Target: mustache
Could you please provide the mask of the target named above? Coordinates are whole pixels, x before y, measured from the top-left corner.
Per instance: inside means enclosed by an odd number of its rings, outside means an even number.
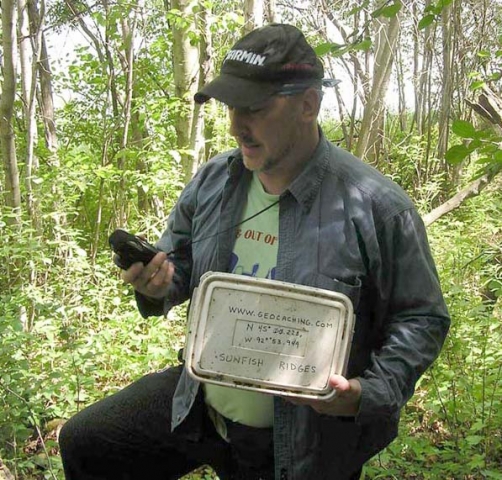
[[[240,134],[236,136],[236,138],[238,142],[239,143],[247,145],[256,145],[257,143],[254,138],[250,135],[244,134]]]

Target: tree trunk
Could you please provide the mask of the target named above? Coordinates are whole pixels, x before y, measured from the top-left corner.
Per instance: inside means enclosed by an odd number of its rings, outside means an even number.
[[[37,0],[27,0],[31,36],[34,40],[35,50],[35,57],[33,61],[33,75],[38,81],[38,90],[35,81],[33,92],[37,96],[40,115],[44,130],[45,144],[49,154],[46,160],[49,166],[56,169],[60,167],[60,163],[58,155],[58,141],[56,128],[52,78],[52,74],[44,30],[45,0],[40,0],[40,9],[37,4]],[[60,237],[61,227],[67,223],[66,213],[60,208],[61,202],[61,186],[55,183],[52,187],[53,203],[53,210],[59,214],[51,217],[56,226],[54,230],[56,238]],[[35,200],[33,217],[38,232],[42,229],[42,222],[39,218],[39,199],[38,188],[34,185]],[[33,167],[38,169],[38,159],[34,158],[37,162]]]
[[[425,157],[422,163],[422,174],[425,183],[428,179],[430,174],[430,159],[433,146],[433,129],[435,102],[433,98],[433,79],[435,43],[436,31],[436,23],[425,28],[422,61],[422,66],[420,74],[420,83],[419,90],[420,106],[419,104],[420,114],[419,134],[427,139]]]
[[[211,140],[213,137],[213,122],[208,122],[201,105],[197,104],[192,99],[194,121],[192,123],[190,138],[190,149],[194,152],[194,156],[197,161],[191,174],[194,175],[198,166],[209,157],[212,145]],[[198,86],[196,90],[199,90],[214,77],[214,72],[212,40],[212,36],[210,27],[211,21],[210,17],[211,13],[207,9],[202,9],[199,13],[199,31],[200,35],[199,52],[199,69]],[[215,118],[216,114],[209,117]],[[210,104],[208,108],[213,107]]]
[[[41,230],[41,225],[35,225],[35,219],[40,217],[36,214],[35,203],[37,203],[34,185],[32,181],[38,167],[38,162],[34,154],[34,147],[37,137],[35,102],[36,80],[36,75],[34,69],[36,54],[32,47],[37,43],[32,38],[30,30],[30,24],[28,12],[28,6],[26,0],[18,0],[18,7],[19,51],[20,64],[21,96],[23,107],[24,127],[26,146],[26,155],[24,160],[25,168],[25,176],[24,180],[26,191],[26,209],[34,227],[39,233]]]
[[[199,67],[200,74],[199,83],[201,87],[210,81],[214,78],[215,68],[214,62],[215,54],[213,47],[213,38],[210,27],[211,23],[210,12],[205,9],[201,15],[201,22],[200,29],[201,35]],[[217,106],[215,102],[208,102],[205,107],[202,113],[203,122],[202,127],[203,132],[199,142],[203,145],[201,153],[201,160],[204,161],[210,158],[216,154],[215,150],[214,141],[215,136],[214,131],[214,119],[218,118]]]
[[[247,34],[256,28],[263,26],[264,14],[264,9],[263,0],[244,0],[243,10],[244,12],[244,18],[243,35]]]
[[[276,1],[274,0],[265,0],[265,5],[264,9],[265,11],[264,15],[266,23],[272,23],[277,21],[276,18],[277,17],[276,10]]]
[[[19,42],[19,57],[21,88],[21,98],[23,106],[23,110],[25,125],[29,116],[29,102],[32,85],[32,66],[33,52],[30,31],[28,8],[26,0],[18,0],[18,20]]]
[[[143,159],[149,149],[147,140],[149,136],[144,120],[141,117],[138,107],[138,96],[136,82],[134,82],[132,95],[131,114],[131,124],[132,144],[135,150],[141,152],[136,158],[136,170],[142,174],[148,174],[148,167],[147,162]],[[150,210],[150,206],[149,197],[143,185],[138,185],[137,189],[138,201],[138,211],[146,215]]]
[[[407,129],[407,107],[405,91],[406,82],[405,78],[403,62],[403,57],[401,49],[396,49],[396,68],[397,76],[398,98],[398,111],[400,131],[404,133]]]
[[[23,82],[23,102],[25,106],[26,140],[26,157],[25,161],[26,169],[25,181],[26,191],[26,208],[36,232],[41,235],[43,229],[40,208],[40,196],[39,189],[33,181],[39,168],[39,160],[35,153],[35,148],[38,138],[38,133],[36,120],[37,76],[43,32],[43,18],[39,15],[36,0],[19,0],[20,20],[29,20],[28,42],[24,45],[24,33],[26,29],[21,21],[21,27],[23,34],[21,46],[21,58],[26,57],[22,62],[22,70],[21,77],[27,77]],[[42,2],[42,11],[44,6]]]
[[[502,98],[496,95],[494,91],[490,89],[487,85],[484,85],[478,98],[477,103],[466,99],[466,103],[477,113],[491,124],[493,125],[498,135],[502,135]]]
[[[46,39],[42,26],[43,17],[40,13],[35,0],[28,0],[27,4],[30,20],[32,27],[32,35],[36,35],[39,41],[38,50],[38,56],[36,66],[40,88],[39,91],[39,107],[42,121],[44,126],[45,144],[51,155],[49,159],[51,166],[59,167],[59,160],[57,156],[58,142],[56,127],[54,108],[54,101],[52,79],[52,73],[50,65]],[[45,14],[45,2],[42,0],[40,10]]]
[[[395,46],[397,41],[400,23],[400,16],[397,14],[389,19],[375,19],[377,30],[377,34],[375,44],[375,55],[373,75],[372,88],[363,112],[363,117],[358,140],[356,147],[356,155],[364,159],[370,163],[377,163],[379,159],[383,137],[382,138],[385,108],[385,96],[387,91],[393,64]]]
[[[134,80],[134,43],[136,23],[138,9],[136,4],[128,15],[121,18],[122,48],[122,55],[120,55],[122,70],[124,73],[125,82],[124,89],[124,96],[119,103],[122,105],[122,118],[120,118],[121,132],[118,142],[120,146],[120,151],[117,162],[119,170],[123,171],[128,170],[127,161],[129,142],[129,133],[131,125],[131,116],[133,96]],[[117,194],[117,220],[120,225],[125,225],[127,220],[126,207],[127,201],[125,175],[123,172]],[[97,250],[99,236],[99,228],[97,228],[95,234],[95,245]],[[92,252],[95,259],[98,250]]]
[[[422,112],[421,89],[423,82],[421,74],[421,58],[423,62],[423,56],[420,55],[420,37],[418,29],[419,14],[416,2],[413,2],[412,8],[413,18],[413,73],[414,95],[414,117],[413,121],[416,126],[417,132],[420,136],[421,132],[422,120]]]
[[[172,29],[173,33],[173,68],[175,88],[175,94],[181,101],[183,106],[175,125],[177,136],[177,146],[180,150],[184,184],[190,180],[197,169],[200,159],[195,156],[194,152],[189,151],[194,135],[199,135],[202,129],[200,122],[201,109],[194,105],[193,97],[199,87],[200,65],[200,59],[199,48],[191,43],[191,38],[188,31],[173,23]],[[179,10],[184,17],[193,18],[194,2],[189,0],[172,0],[171,8]]]
[[[448,148],[448,144],[450,125],[450,114],[451,110],[453,86],[452,69],[452,38],[451,11],[451,4],[443,7],[441,19],[442,41],[442,71],[441,94],[441,102],[439,110],[438,123],[439,134],[437,150],[437,157],[442,160]],[[447,169],[447,165],[443,163],[443,168]]]
[[[124,54],[120,57],[122,61],[122,68],[126,75],[126,95],[124,103],[124,128],[122,140],[122,147],[124,150],[130,145],[139,150],[144,150],[145,146],[144,139],[149,136],[145,128],[144,123],[140,117],[136,100],[137,94],[136,71],[134,67],[135,56],[133,47],[137,23],[137,14],[121,19],[122,29],[122,35]],[[137,188],[138,198],[138,208],[139,212],[146,214],[150,207],[147,194],[143,186],[139,185]],[[138,155],[136,161],[135,168],[140,172],[146,174],[148,169],[146,163],[143,159],[143,155]],[[139,4],[133,9],[135,13],[140,10]],[[129,128],[131,132],[131,140],[129,140]]]
[[[13,126],[13,118],[16,84],[16,69],[15,64],[17,57],[16,21],[17,9],[16,0],[2,0],[1,4],[2,20],[2,35],[3,61],[4,62],[2,92],[0,99],[0,144],[2,152],[2,158],[5,174],[5,197],[6,205],[12,209],[13,216],[6,216],[7,222],[16,225],[20,225],[21,197],[18,167]]]

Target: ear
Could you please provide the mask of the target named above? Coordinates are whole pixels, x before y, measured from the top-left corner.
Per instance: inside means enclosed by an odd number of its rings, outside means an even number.
[[[306,123],[314,122],[317,123],[317,117],[319,113],[321,100],[321,92],[314,88],[309,88],[304,92],[302,102],[302,114],[303,118]]]

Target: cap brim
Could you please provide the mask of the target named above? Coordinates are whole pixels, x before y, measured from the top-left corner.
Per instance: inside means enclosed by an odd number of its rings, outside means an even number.
[[[264,102],[280,89],[280,84],[267,82],[257,82],[257,81],[226,74],[221,74],[195,94],[194,101],[200,104],[207,102],[210,98],[214,98],[234,108],[247,108]]]

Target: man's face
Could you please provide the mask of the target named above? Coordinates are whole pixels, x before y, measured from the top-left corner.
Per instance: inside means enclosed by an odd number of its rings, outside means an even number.
[[[302,150],[296,147],[302,143],[302,104],[301,95],[291,96],[274,96],[265,103],[256,108],[229,108],[230,126],[230,134],[236,138],[238,144],[241,149],[245,166],[250,170],[260,173],[273,174],[283,171],[296,162],[298,153]]]

